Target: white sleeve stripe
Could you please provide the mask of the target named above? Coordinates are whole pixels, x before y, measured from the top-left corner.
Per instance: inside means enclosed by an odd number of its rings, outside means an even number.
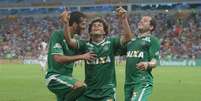
[[[49,84],[51,80],[55,80],[69,87],[73,87],[73,85],[68,83],[69,82],[66,82],[58,78],[55,77],[59,75],[53,75],[51,76],[47,79],[46,80],[46,85],[48,85]]]
[[[114,92],[115,92],[113,96],[114,96],[115,101],[117,101],[116,96],[116,88],[113,88]]]
[[[146,88],[143,88],[143,89],[138,99],[138,101],[141,101],[144,94]]]
[[[142,98],[148,85],[146,85],[142,90],[142,91],[138,99],[138,101],[142,101]]]
[[[61,55],[65,55],[62,53],[51,53],[51,55],[55,55],[56,54]]]
[[[72,86],[74,85],[70,84],[69,83],[57,78],[53,79],[69,87],[74,87]]]
[[[79,48],[80,50],[80,46],[78,40],[76,40],[78,50]]]

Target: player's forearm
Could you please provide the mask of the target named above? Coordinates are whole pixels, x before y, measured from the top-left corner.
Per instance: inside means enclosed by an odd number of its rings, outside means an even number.
[[[83,55],[78,55],[70,56],[58,55],[54,55],[53,57],[55,61],[62,64],[67,63],[73,62],[78,60],[82,60],[83,59]]]
[[[148,63],[148,68],[155,68],[157,65],[157,60],[153,59],[149,62]]]
[[[128,19],[126,18],[124,19],[121,20],[121,21],[124,33],[123,35],[124,39],[123,42],[125,42],[125,43],[131,40],[133,36],[133,35],[131,31],[130,26],[128,22]]]
[[[66,41],[69,45],[70,47],[75,48],[77,47],[76,43],[72,37],[70,31],[69,22],[68,22],[64,24],[64,37]]]

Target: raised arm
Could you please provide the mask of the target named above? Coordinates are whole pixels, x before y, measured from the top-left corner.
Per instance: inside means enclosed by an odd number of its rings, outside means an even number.
[[[73,37],[72,39],[71,32],[72,34],[71,30],[72,30],[70,26],[69,25],[70,16],[69,12],[65,9],[65,10],[60,16],[60,20],[62,23],[64,27],[64,37],[66,41],[71,48],[78,48],[77,45],[76,41]]]
[[[53,59],[57,62],[62,64],[67,63],[73,62],[79,60],[90,60],[88,61],[95,59],[96,55],[89,52],[84,54],[78,55],[70,56],[55,54],[53,57]]]
[[[128,20],[127,11],[121,7],[119,7],[118,9],[117,7],[116,13],[119,18],[120,21],[123,28],[123,32],[125,33],[121,36],[121,41],[123,44],[126,43],[131,40],[134,34],[131,32],[130,26],[128,22]]]
[[[65,10],[59,17],[59,19],[64,26],[64,37],[66,41],[71,48],[78,48],[77,45],[77,43],[75,39],[73,37],[72,39],[71,32],[72,34],[71,30],[72,30],[70,26],[69,27],[69,22],[70,16],[67,10],[65,8]],[[79,60],[91,60],[95,58],[96,56],[96,55],[89,52],[84,54],[79,55],[69,56],[64,55],[56,54],[53,56],[54,60],[59,63],[64,63],[73,62]]]

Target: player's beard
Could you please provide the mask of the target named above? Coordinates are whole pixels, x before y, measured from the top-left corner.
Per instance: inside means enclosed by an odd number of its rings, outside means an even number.
[[[82,28],[78,27],[75,32],[75,34],[76,34],[80,35],[81,33],[81,29]]]
[[[138,31],[139,29],[139,33],[145,33],[151,30],[147,29],[139,28]]]
[[[78,27],[76,30],[76,34],[80,35],[86,32],[85,28]]]

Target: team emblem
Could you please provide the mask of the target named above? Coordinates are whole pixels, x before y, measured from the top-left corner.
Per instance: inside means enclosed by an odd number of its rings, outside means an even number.
[[[109,50],[109,48],[106,44],[103,48],[103,51],[105,51]]]

